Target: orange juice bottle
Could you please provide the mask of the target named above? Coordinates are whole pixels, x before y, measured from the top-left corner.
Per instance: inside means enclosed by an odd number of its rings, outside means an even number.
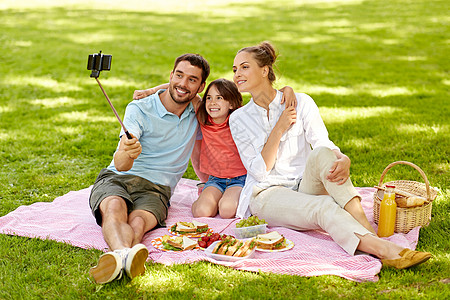
[[[395,195],[394,190],[395,186],[387,185],[385,189],[383,199],[380,206],[380,211],[378,229],[378,233],[377,231],[379,237],[386,237],[391,236],[394,232],[395,225],[396,219],[396,210],[397,206],[395,200]]]

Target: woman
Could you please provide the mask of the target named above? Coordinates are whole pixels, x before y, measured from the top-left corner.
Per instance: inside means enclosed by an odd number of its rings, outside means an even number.
[[[353,256],[357,249],[374,255],[382,259],[383,264],[401,268],[407,268],[424,262],[431,257],[430,253],[409,250],[377,237],[362,209],[359,195],[349,179],[350,159],[345,155],[329,140],[327,131],[314,101],[307,94],[297,94],[297,106],[285,107],[280,101],[282,93],[271,87],[276,78],[273,69],[277,54],[271,44],[264,42],[257,46],[243,48],[236,55],[233,66],[234,80],[240,92],[248,92],[253,96],[248,104],[234,112],[230,118],[230,128],[242,161],[248,172],[246,183],[242,192],[237,212],[237,216],[242,218],[252,214],[264,219],[272,226],[282,226],[298,230],[308,230],[323,229],[345,250]]]

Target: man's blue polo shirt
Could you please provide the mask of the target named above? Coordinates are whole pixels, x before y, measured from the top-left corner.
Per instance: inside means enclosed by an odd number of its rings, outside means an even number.
[[[138,138],[142,146],[142,152],[134,162],[133,166],[129,171],[123,172],[117,171],[114,166],[114,158],[108,168],[108,169],[120,174],[132,174],[146,179],[154,183],[165,185],[170,187],[172,192],[187,168],[190,156],[192,152],[195,141],[198,128],[198,124],[192,103],[190,103],[180,117],[168,111],[162,104],[159,95],[165,90],[160,90],[155,94],[139,100],[135,100],[128,104],[123,122],[128,131]],[[120,137],[125,133],[121,130]]]

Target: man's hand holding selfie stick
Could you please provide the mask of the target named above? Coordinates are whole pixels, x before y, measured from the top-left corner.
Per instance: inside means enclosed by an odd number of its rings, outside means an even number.
[[[124,135],[122,136],[120,141],[118,150],[114,153],[114,164],[115,168],[119,171],[126,171],[130,170],[133,165],[135,159],[141,154],[142,150],[142,146],[138,140],[135,136],[131,134],[131,140]]]

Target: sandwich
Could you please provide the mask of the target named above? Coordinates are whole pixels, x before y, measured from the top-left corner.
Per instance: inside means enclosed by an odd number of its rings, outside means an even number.
[[[285,238],[276,231],[272,231],[272,232],[257,235],[255,239],[257,244],[257,248],[267,250],[275,250],[280,249],[285,247]]]
[[[256,246],[254,239],[243,241],[236,239],[232,237],[228,237],[218,242],[214,249],[213,248],[212,253],[217,254],[238,257],[244,257],[250,254]]]
[[[177,251],[181,251],[194,249],[197,245],[197,242],[185,236],[181,237],[174,237],[167,235],[165,235],[161,238],[164,249],[168,250]]]
[[[208,225],[204,223],[199,222],[195,220],[191,221],[193,222],[178,222],[171,227],[171,232],[182,235],[191,234],[197,234],[206,232],[208,229]]]
[[[202,230],[206,231],[208,229],[208,225],[205,223],[199,222],[195,220],[192,220],[192,224],[198,229],[196,230]]]
[[[251,252],[256,246],[256,243],[254,239],[253,239],[243,242],[237,249],[233,256],[239,257],[243,257],[248,256]]]
[[[213,249],[213,253],[218,254],[224,255],[228,255],[232,256],[237,249],[243,243],[234,238],[230,237],[231,238],[227,238],[221,242],[218,243],[215,248],[216,252],[215,253]]]
[[[197,229],[191,222],[178,222],[173,226],[171,227],[172,231],[180,234],[195,233],[196,233]]]

